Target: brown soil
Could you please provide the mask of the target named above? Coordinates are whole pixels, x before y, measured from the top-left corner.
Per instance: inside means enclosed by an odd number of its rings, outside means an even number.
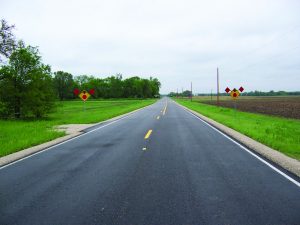
[[[267,114],[271,115],[284,117],[289,118],[300,119],[300,97],[267,97],[247,98],[240,97],[240,99],[236,100],[237,108],[238,110],[248,112]],[[234,100],[220,100],[220,106],[230,108],[234,108]],[[203,101],[203,103],[209,104],[216,105],[216,101]]]

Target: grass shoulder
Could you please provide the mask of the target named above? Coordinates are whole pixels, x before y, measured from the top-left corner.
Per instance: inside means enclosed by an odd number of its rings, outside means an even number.
[[[285,154],[296,159],[300,160],[300,120],[294,119],[290,119],[266,115],[254,113],[243,112],[228,108],[218,107],[197,102],[192,102],[188,100],[180,99],[173,99],[183,105],[231,128],[249,137]]]

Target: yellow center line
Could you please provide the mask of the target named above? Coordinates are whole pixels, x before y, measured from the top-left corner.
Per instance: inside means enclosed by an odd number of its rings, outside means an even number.
[[[163,111],[163,115],[165,115],[167,108],[167,101],[165,107]]]
[[[163,111],[163,115],[165,115],[166,111],[166,106]]]
[[[149,130],[145,136],[144,139],[148,139],[150,136],[152,132],[152,130]]]

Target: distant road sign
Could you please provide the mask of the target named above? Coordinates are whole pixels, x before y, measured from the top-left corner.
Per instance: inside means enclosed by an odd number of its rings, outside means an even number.
[[[235,89],[231,91],[230,94],[233,99],[237,99],[238,98],[240,94],[238,90]]]
[[[243,86],[242,88],[241,86],[238,91],[235,87],[233,90],[231,90],[227,87],[225,90],[225,92],[229,93],[230,91],[230,95],[234,100],[238,99],[239,95],[240,97],[240,92],[243,92],[244,90]]]
[[[80,98],[84,101],[85,101],[91,96],[87,91],[83,90],[79,95]]]

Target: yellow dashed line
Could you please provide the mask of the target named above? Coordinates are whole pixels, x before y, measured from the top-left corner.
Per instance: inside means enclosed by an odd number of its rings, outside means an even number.
[[[163,113],[164,116],[166,112],[166,108],[165,106]]]
[[[152,130],[149,130],[145,136],[144,139],[148,139],[150,136],[152,132]]]
[[[165,115],[167,108],[167,103],[168,105],[167,101],[165,107],[163,111],[163,115]]]

